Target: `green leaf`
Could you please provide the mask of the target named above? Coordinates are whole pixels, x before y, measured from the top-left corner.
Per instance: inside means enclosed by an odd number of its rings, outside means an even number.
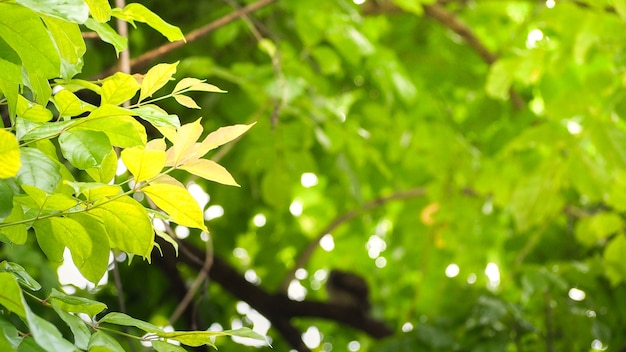
[[[51,120],[53,116],[51,111],[42,106],[35,103],[29,101],[19,94],[18,96],[16,111],[17,116],[21,117],[28,120],[36,122],[46,122]]]
[[[82,57],[86,51],[86,46],[81,33],[79,26],[73,23],[46,16],[44,16],[43,19],[50,33],[54,39],[56,45],[62,58],[71,64],[77,64],[82,62]]]
[[[53,101],[59,112],[59,117],[72,117],[77,116],[89,111],[92,111],[96,108],[90,104],[86,103],[81,100],[73,93],[66,89],[62,89],[54,95]]]
[[[0,270],[13,274],[19,284],[31,290],[36,291],[41,290],[41,285],[27,273],[25,269],[17,263],[2,261],[0,264]]]
[[[509,90],[513,82],[514,74],[518,64],[517,60],[511,59],[500,59],[490,66],[489,73],[487,77],[486,87],[485,88],[488,95],[495,98],[504,99],[509,99]]]
[[[38,72],[30,71],[28,73],[28,79],[24,80],[24,84],[29,87],[33,94],[34,101],[43,107],[46,106],[51,96],[52,90],[49,82],[49,78]],[[46,114],[46,112],[40,112],[40,114]]]
[[[20,343],[23,342],[23,338],[19,336],[19,333],[15,326],[5,319],[4,317],[0,316],[0,350],[4,350],[8,351],[15,350]]]
[[[32,11],[20,5],[4,2],[0,2],[0,13],[6,14],[0,17],[0,35],[17,53],[21,60],[27,71],[37,73],[47,78],[51,78],[58,77],[60,73],[60,60],[58,52],[41,20],[39,16]]]
[[[74,295],[68,295],[53,288],[49,297],[49,300],[60,309],[67,312],[78,313],[84,313],[93,318],[108,307],[103,303]]]
[[[204,224],[203,213],[197,202],[186,189],[167,184],[154,184],[141,189],[142,192],[149,196],[152,201],[172,218],[172,220],[181,225],[197,228],[207,232],[209,232]]]
[[[90,18],[85,22],[85,26],[91,30],[97,33],[102,40],[114,46],[117,54],[124,50],[128,47],[128,39],[119,35],[119,34],[106,23],[101,23],[91,18]]]
[[[0,178],[0,221],[10,215],[12,211],[13,207],[13,201],[14,191],[9,182],[10,180],[5,180]]]
[[[85,22],[89,14],[89,9],[83,0],[17,0],[18,3],[40,13],[59,18],[67,21],[81,24]]]
[[[69,215],[69,218],[79,223],[85,230],[92,244],[91,252],[89,254],[88,259],[81,264],[76,265],[82,275],[88,280],[95,284],[97,284],[107,271],[109,261],[109,257],[111,248],[107,234],[106,228],[100,219],[88,213],[78,213]]]
[[[626,236],[622,233],[620,233],[609,242],[605,248],[604,253],[604,259],[606,262],[606,273],[613,285],[623,282],[626,278],[626,263],[623,259],[626,252]]]
[[[0,179],[13,177],[17,176],[21,166],[20,156],[20,152],[17,139],[13,134],[4,130],[0,129],[0,165],[3,165],[0,169]]]
[[[130,116],[130,111],[111,105],[103,105],[95,110],[87,117],[81,120],[74,128],[79,129],[85,129],[104,132],[109,138],[111,144],[117,146],[125,148],[140,145],[146,145],[147,139],[145,128],[140,123]]]
[[[114,150],[111,150],[110,153],[105,156],[101,163],[98,167],[86,169],[86,172],[97,182],[104,183],[108,183],[112,181],[115,176],[118,164],[117,155]]]
[[[170,81],[176,70],[178,63],[177,62],[173,64],[159,64],[153,67],[145,74],[141,83],[141,89],[139,99],[140,102],[147,98],[157,91]]]
[[[154,237],[154,233],[146,210],[140,203],[129,197],[123,197],[118,199],[96,203],[97,206],[90,210],[91,214],[100,217],[106,229],[111,247],[119,249],[128,253],[140,255],[144,257],[149,257],[153,245]]]
[[[154,340],[150,343],[152,343],[152,347],[158,352],[184,352],[187,351],[183,348],[177,345],[172,344],[165,341],[155,340]]]
[[[220,183],[226,185],[239,186],[230,173],[222,166],[210,160],[204,159],[199,159],[186,163],[178,168],[181,169],[208,180]]]
[[[89,352],[126,352],[118,342],[114,338],[98,329],[94,334],[92,334],[90,339],[88,348]]]
[[[0,234],[6,236],[9,242],[20,245],[26,243],[27,237],[27,229],[26,225],[22,224],[15,224],[7,226],[3,227],[0,227]],[[3,224],[9,224],[13,223],[18,222],[24,219],[24,214],[21,206],[14,206],[9,216],[5,218]]]
[[[81,224],[74,220],[66,217],[53,217],[35,222],[33,226],[35,229],[38,242],[46,254],[51,260],[56,261],[63,259],[63,250],[67,246],[72,254],[72,258],[77,267],[81,267],[90,256],[93,245],[91,239]]]
[[[63,338],[62,335],[56,327],[51,323],[36,315],[27,307],[25,307],[26,313],[26,319],[31,333],[38,345],[39,345],[49,352],[75,352],[76,348],[73,344]]]
[[[136,114],[140,117],[148,122],[152,125],[156,127],[168,126],[178,128],[181,126],[179,117],[176,115],[169,114],[158,106],[150,104],[147,104],[140,107],[132,109],[133,114]]]
[[[88,348],[89,341],[91,336],[91,332],[85,323],[82,319],[74,315],[70,314],[61,308],[56,301],[52,301],[52,306],[55,311],[59,316],[68,326],[72,332],[74,336],[74,345],[78,348],[84,350]]]
[[[120,105],[121,104],[135,96],[140,87],[136,79],[132,76],[121,72],[117,72],[112,76],[105,79],[102,88],[102,104]]]
[[[48,193],[53,193],[57,187],[61,179],[60,166],[41,151],[34,148],[21,148],[21,160],[22,166],[17,175],[17,183],[20,185],[29,185],[34,186]]]
[[[133,147],[122,150],[121,157],[123,162],[134,177],[136,182],[140,182],[156,176],[161,172],[165,164],[165,152],[157,150],[147,150],[142,147]]]
[[[58,139],[62,154],[76,168],[84,170],[90,168],[99,166],[107,155],[112,151],[112,147],[106,134],[98,131],[82,130],[70,130],[62,133]]]
[[[37,123],[17,117],[16,120],[16,134],[19,141],[27,141],[49,139],[57,136],[64,130],[77,123],[77,120],[62,121],[42,123]]]
[[[118,9],[114,9],[112,14],[116,17],[130,22],[137,21],[145,23],[165,36],[169,41],[184,40],[184,36],[178,27],[173,26],[164,21],[157,15],[139,3],[132,3],[125,6],[123,10]]]
[[[5,272],[0,272],[0,287],[2,287],[2,290],[0,290],[0,304],[10,311],[15,313],[21,317],[26,317],[25,304],[22,295],[21,290],[15,277],[11,273]]]
[[[165,232],[155,229],[155,234],[173,246],[175,250],[176,256],[178,256],[178,242]]]
[[[110,21],[111,13],[111,7],[108,0],[85,0],[85,1],[89,7],[90,12],[93,18],[97,21],[102,23]]]
[[[123,313],[111,312],[106,315],[98,321],[98,324],[107,323],[119,325],[124,326],[129,326],[136,327],[146,332],[151,333],[155,333],[159,334],[164,332],[162,329],[150,323],[134,318]]]
[[[264,341],[266,341],[265,337],[246,327],[234,330],[216,331],[185,331],[163,332],[157,334],[158,336],[163,337],[181,342],[183,344],[190,346],[196,346],[209,345],[215,347],[211,339],[218,336],[233,336],[249,338]]]

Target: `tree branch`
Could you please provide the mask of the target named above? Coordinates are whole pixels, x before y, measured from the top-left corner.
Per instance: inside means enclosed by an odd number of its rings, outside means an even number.
[[[130,60],[130,67],[134,68],[145,65],[149,62],[174,50],[181,47],[186,44],[197,40],[241,17],[267,6],[278,0],[260,0],[242,8],[234,11],[206,25],[191,32],[185,36],[185,41],[169,42],[145,53],[136,58]],[[114,67],[103,72],[99,77],[104,77],[113,74],[118,69]]]
[[[363,213],[374,209],[393,201],[423,196],[426,191],[422,188],[416,188],[397,192],[389,196],[384,197],[380,197],[364,204],[361,208],[349,211],[337,217],[333,220],[322,230],[318,234],[302,251],[298,257],[294,266],[285,277],[281,286],[281,292],[286,292],[289,285],[295,276],[297,269],[304,267],[314,252],[318,247],[320,241],[325,235],[330,233],[342,224],[351,220]]]

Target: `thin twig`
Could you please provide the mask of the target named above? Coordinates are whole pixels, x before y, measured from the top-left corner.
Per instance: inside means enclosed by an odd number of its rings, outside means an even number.
[[[297,269],[304,267],[318,246],[320,241],[325,235],[330,233],[342,224],[351,220],[363,213],[374,209],[393,201],[413,198],[425,195],[425,189],[420,187],[404,191],[400,191],[388,196],[375,199],[365,204],[360,208],[349,211],[337,217],[326,226],[304,249],[297,258],[296,263],[286,276],[283,281],[281,288],[281,292],[286,292],[289,285],[295,276]]]
[[[144,65],[153,60],[185,45],[185,43],[189,43],[204,37],[213,31],[230,23],[246,14],[256,11],[275,2],[276,0],[260,0],[224,16],[202,27],[191,32],[185,36],[185,41],[169,42],[145,53],[136,58],[130,60],[130,67],[133,68]],[[102,73],[102,77],[107,76],[115,72],[115,68],[111,68]]]

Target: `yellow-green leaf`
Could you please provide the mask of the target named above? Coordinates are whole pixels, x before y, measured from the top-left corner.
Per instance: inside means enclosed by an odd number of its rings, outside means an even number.
[[[135,96],[140,87],[136,79],[132,76],[126,73],[118,72],[105,80],[102,86],[102,104],[106,104],[119,105]]]
[[[195,78],[184,78],[178,82],[172,92],[173,93],[175,93],[187,88],[188,88],[200,83],[202,83],[205,81]]]
[[[0,129],[0,166],[0,178],[8,178],[16,176],[21,166],[19,147],[18,142],[14,134]]]
[[[130,254],[136,254],[145,257],[149,257],[154,241],[154,234],[147,210],[139,203],[130,197],[123,197],[112,201],[105,201],[96,203],[97,206],[90,210],[91,214],[101,219],[108,236],[111,247],[124,251]]]
[[[108,22],[111,16],[111,7],[108,0],[85,0],[89,8],[92,17],[97,21],[102,23],[104,22]]]
[[[168,184],[153,184],[142,189],[142,190],[156,205],[170,216],[172,220],[181,225],[197,228],[204,231],[208,231],[204,223],[202,210],[196,201],[186,189]]]
[[[204,159],[197,159],[181,166],[180,168],[202,178],[212,181],[227,185],[239,186],[230,173],[222,166],[210,160]]]
[[[85,112],[94,110],[96,108],[92,105],[82,101],[73,93],[66,89],[63,89],[54,95],[53,101],[58,110],[61,117],[70,117],[77,116]]]
[[[185,107],[195,109],[199,109],[201,108],[197,104],[192,98],[185,95],[179,94],[175,95],[174,96],[175,100],[180,104]]]
[[[18,95],[16,111],[17,115],[18,116],[31,121],[38,122],[46,122],[51,120],[53,116],[51,111],[40,105],[29,101],[21,95]]]
[[[211,150],[216,148],[235,139],[239,137],[254,125],[257,122],[247,125],[240,124],[231,126],[222,127],[215,131],[211,133],[204,139],[200,145],[195,148],[193,155],[196,158],[200,158]]]
[[[201,82],[192,86],[187,89],[189,91],[203,91],[208,92],[225,93],[227,92],[214,85],[206,83]]]
[[[151,96],[155,92],[164,86],[167,82],[171,80],[173,75],[176,71],[176,68],[179,62],[172,64],[159,64],[151,68],[145,75],[142,80],[139,101],[142,101],[147,98]]]
[[[178,165],[191,158],[196,142],[201,135],[203,130],[202,126],[200,123],[200,118],[192,123],[186,124],[180,127],[176,132],[172,139],[173,146],[166,152],[166,166],[173,166]]]
[[[11,273],[7,272],[0,272],[0,287],[2,287],[2,290],[0,290],[0,304],[6,308],[7,310],[15,313],[21,317],[25,317],[26,315],[24,307],[24,300],[19,286],[15,277]]]
[[[153,177],[159,174],[165,165],[165,152],[157,150],[147,150],[142,147],[134,147],[125,149],[121,153],[121,157],[124,163],[135,179],[135,182],[139,182]]]
[[[10,242],[16,244],[21,245],[25,243],[27,239],[27,230],[26,225],[22,224],[16,224],[0,228],[0,234],[5,236]],[[9,224],[21,221],[24,217],[23,211],[21,206],[14,206],[11,211],[10,215],[4,219],[4,224]]]

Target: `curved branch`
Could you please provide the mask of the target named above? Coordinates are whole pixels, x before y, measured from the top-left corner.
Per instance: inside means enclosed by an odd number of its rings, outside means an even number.
[[[333,231],[342,224],[351,220],[363,213],[379,207],[396,200],[400,200],[418,197],[425,195],[425,189],[421,188],[415,188],[409,190],[397,192],[389,196],[377,198],[365,204],[359,209],[355,209],[347,212],[337,217],[328,224],[302,251],[298,257],[294,266],[288,273],[283,281],[281,288],[281,292],[286,292],[290,282],[294,279],[297,269],[304,267],[312,255],[315,250],[319,245],[320,240],[327,234]]]
[[[130,60],[130,67],[133,68],[144,65],[151,61],[172,51],[186,44],[197,40],[241,17],[245,16],[249,13],[256,11],[273,3],[278,0],[260,0],[256,2],[234,11],[206,25],[191,32],[185,36],[185,41],[169,42],[145,53],[136,58]],[[100,75],[101,78],[112,74],[117,71],[117,67],[114,67],[107,70]]]

